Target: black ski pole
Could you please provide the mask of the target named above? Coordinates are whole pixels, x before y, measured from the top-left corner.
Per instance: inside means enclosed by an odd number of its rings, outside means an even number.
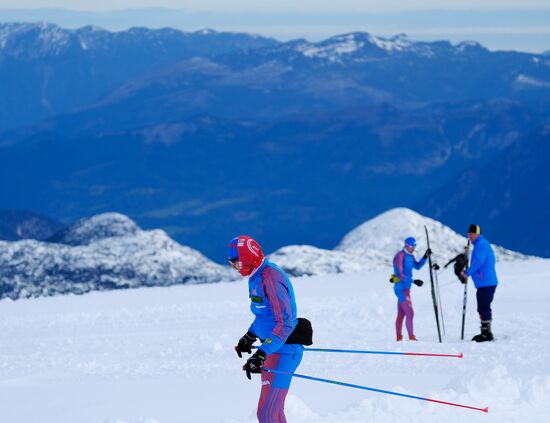
[[[467,294],[468,278],[464,283],[464,289],[463,304],[462,317],[461,338],[461,340],[464,340],[465,322],[467,303]],[[469,239],[467,244],[466,251],[466,268],[469,267],[469,257],[470,245],[470,241]]]
[[[429,253],[428,258],[429,270],[431,286],[431,292],[433,303],[436,322],[439,342],[442,342],[440,326],[439,321],[439,315],[434,282],[432,266],[431,255]],[[428,230],[425,225],[425,230],[427,241],[427,246],[430,251],[430,246]]]

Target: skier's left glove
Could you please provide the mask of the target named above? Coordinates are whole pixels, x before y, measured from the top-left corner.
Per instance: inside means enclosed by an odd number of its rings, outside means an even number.
[[[250,380],[251,378],[251,373],[261,373],[263,364],[266,359],[266,353],[262,350],[258,349],[247,361],[243,367],[243,369],[246,373],[247,378]]]
[[[425,252],[423,258],[428,258],[428,255],[429,257],[432,253],[431,249],[429,247]]]
[[[249,331],[239,339],[237,346],[235,346],[235,350],[240,359],[241,357],[242,359],[242,353],[245,352],[249,354],[253,353],[252,352],[252,346],[256,340],[257,338],[255,334],[250,331]]]
[[[416,285],[420,287],[422,286],[424,282],[422,280],[416,279],[412,282]]]

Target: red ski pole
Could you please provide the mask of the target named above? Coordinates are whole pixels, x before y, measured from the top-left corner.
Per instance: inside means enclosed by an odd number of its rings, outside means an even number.
[[[310,348],[305,347],[303,351],[320,352],[345,353],[370,354],[393,355],[420,356],[439,357],[464,358],[463,353],[455,354],[431,353],[409,352],[380,351],[364,350],[356,350],[334,349]]]

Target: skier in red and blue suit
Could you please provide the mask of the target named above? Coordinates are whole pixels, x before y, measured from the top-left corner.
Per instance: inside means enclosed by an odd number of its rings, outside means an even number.
[[[257,417],[260,423],[286,423],[284,411],[284,402],[290,386],[292,375],[262,371],[262,367],[290,373],[294,373],[302,359],[304,348],[301,344],[284,344],[297,325],[297,312],[294,291],[291,283],[285,273],[274,264],[265,259],[260,246],[255,240],[247,236],[237,236],[229,243],[229,262],[243,276],[249,276],[249,286],[250,308],[255,317],[246,334],[240,338],[235,349],[240,358],[243,352],[252,353],[252,345],[258,339],[262,342],[253,355],[248,359],[243,368],[246,372],[247,377],[251,379],[250,373],[261,373],[262,387],[257,412]]]
[[[416,247],[416,241],[414,237],[409,237],[405,240],[403,249],[398,252],[393,258],[394,274],[391,280],[394,284],[394,291],[398,299],[397,307],[396,330],[396,337],[397,341],[403,340],[402,333],[403,320],[406,318],[406,326],[409,337],[409,340],[416,341],[417,339],[414,334],[413,324],[414,312],[410,293],[410,289],[413,282],[418,286],[422,286],[423,281],[417,279],[413,281],[412,274],[413,269],[419,270],[423,267],[431,251],[428,249],[420,261],[416,260],[413,254]]]

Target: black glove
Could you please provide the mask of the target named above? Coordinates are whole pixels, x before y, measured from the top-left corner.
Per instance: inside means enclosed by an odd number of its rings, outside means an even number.
[[[425,252],[423,258],[426,258],[432,254],[432,252],[430,248],[428,248]]]
[[[252,332],[248,331],[244,336],[239,339],[237,346],[235,346],[235,350],[240,359],[241,357],[242,359],[242,353],[247,351],[248,355],[252,353],[252,348],[251,348],[254,342],[256,341],[257,337]]]
[[[435,262],[432,266],[433,270],[437,270],[436,271],[440,270],[440,266],[436,263]]]
[[[422,286],[424,282],[422,280],[416,279],[412,282],[416,285],[420,287]]]
[[[258,349],[247,361],[243,367],[246,372],[246,375],[249,380],[251,379],[251,373],[261,373],[263,364],[266,359],[266,353],[262,350]]]

